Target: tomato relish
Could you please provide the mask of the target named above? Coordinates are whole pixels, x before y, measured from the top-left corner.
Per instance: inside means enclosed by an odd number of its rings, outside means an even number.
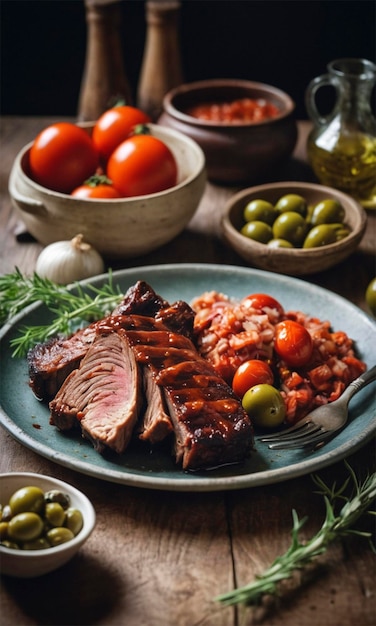
[[[205,103],[194,106],[187,110],[187,114],[200,120],[218,122],[230,124],[244,124],[261,122],[275,117],[281,112],[275,105],[263,99],[242,98],[231,102],[217,103]]]
[[[233,385],[235,372],[246,361],[258,359],[270,366],[273,376],[273,386],[279,390],[285,404],[285,422],[292,425],[316,407],[337,399],[351,382],[365,371],[367,365],[358,358],[354,341],[343,331],[332,329],[329,321],[320,319],[299,311],[285,311],[282,305],[268,294],[253,294],[240,300],[232,299],[224,294],[212,291],[195,298],[191,304],[195,314],[194,328],[199,352],[229,384]],[[301,326],[300,338],[309,333],[309,351],[305,342],[296,344],[297,333],[289,332],[290,345],[283,341],[282,356],[278,351],[277,333],[281,326]]]

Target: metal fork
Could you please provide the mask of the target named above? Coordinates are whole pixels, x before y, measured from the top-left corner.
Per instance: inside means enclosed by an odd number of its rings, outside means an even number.
[[[351,399],[357,392],[376,379],[376,366],[373,367],[353,381],[344,391],[338,399],[330,403],[319,407],[295,424],[295,425],[280,432],[260,437],[260,441],[268,443],[268,447],[275,450],[284,449],[309,448],[318,448],[336,432],[343,428],[348,420],[348,405]]]

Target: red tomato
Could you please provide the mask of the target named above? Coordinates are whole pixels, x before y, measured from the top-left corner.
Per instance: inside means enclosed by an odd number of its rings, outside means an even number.
[[[273,385],[274,379],[273,372],[267,363],[263,361],[255,359],[251,359],[241,364],[235,372],[232,383],[232,387],[235,392],[241,399],[249,389],[255,385],[264,384]]]
[[[131,137],[119,145],[112,154],[107,164],[107,174],[121,194],[125,196],[137,196],[155,193],[174,186],[177,182],[177,166],[174,156],[165,143],[152,135],[140,134]]]
[[[74,190],[71,194],[72,196],[83,199],[111,199],[120,198],[121,194],[111,185],[107,184],[100,184],[93,186],[88,184],[84,184]]]
[[[119,198],[122,196],[113,185],[111,180],[104,175],[97,174],[91,177],[78,187],[72,191],[71,195],[78,198],[85,199],[110,199]]]
[[[110,156],[117,146],[130,136],[135,126],[139,124],[146,124],[151,122],[151,118],[142,111],[134,107],[128,106],[118,106],[108,110],[101,115],[94,126],[92,134],[92,138],[103,162],[106,163]]]
[[[39,184],[53,190],[64,193],[69,193],[94,173],[98,165],[99,160],[97,151],[90,137],[83,128],[70,123],[63,122],[52,125],[43,130],[36,138],[30,150],[29,157],[30,175]]]
[[[282,306],[276,299],[271,296],[267,294],[261,293],[257,293],[246,296],[243,300],[249,302],[251,307],[262,311],[267,308],[276,310],[281,317],[284,313],[284,310]]]
[[[287,365],[295,367],[306,365],[309,361],[311,357],[313,348],[313,341],[311,336],[307,329],[299,323],[291,320],[286,320],[277,324],[275,328],[275,334],[274,347],[279,357],[285,361]]]

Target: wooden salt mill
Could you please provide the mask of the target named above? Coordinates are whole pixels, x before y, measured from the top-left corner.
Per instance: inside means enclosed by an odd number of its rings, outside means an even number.
[[[148,0],[146,4],[146,23],[147,27],[144,54],[141,69],[137,95],[137,104],[140,109],[149,114],[153,121],[157,120],[162,110],[163,97],[169,90],[183,82],[178,30],[178,20],[180,8],[180,2],[176,0]]]
[[[121,21],[121,15],[119,0],[85,0],[87,31],[86,59],[79,97],[78,114],[79,121],[94,121],[107,109],[121,99],[127,104],[132,104],[131,90],[125,73],[120,29]]]

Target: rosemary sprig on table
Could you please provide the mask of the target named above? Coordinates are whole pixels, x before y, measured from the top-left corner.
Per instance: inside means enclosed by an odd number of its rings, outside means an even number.
[[[317,557],[325,552],[334,541],[351,534],[366,538],[371,542],[371,533],[359,531],[354,526],[361,516],[366,513],[375,515],[375,511],[369,509],[376,497],[376,473],[368,476],[364,482],[360,483],[351,467],[346,463],[351,475],[337,491],[335,485],[331,489],[317,476],[313,477],[315,484],[321,489],[320,493],[324,497],[326,508],[326,517],[321,527],[313,537],[305,543],[301,543],[299,539],[299,532],[308,518],[299,519],[295,510],[292,511],[293,520],[292,539],[290,546],[285,554],[276,558],[270,567],[249,584],[217,597],[216,600],[226,605],[242,604],[247,606],[260,604],[265,595],[278,595],[278,586],[280,582],[291,577],[296,570],[300,570],[310,563]],[[350,497],[345,497],[344,491],[351,479],[354,485],[354,494]],[[334,510],[334,502],[339,499],[344,499],[345,503],[337,515]]]
[[[20,335],[12,340],[11,344],[14,349],[13,356],[24,356],[32,346],[53,336],[59,334],[67,335],[84,322],[89,322],[102,317],[115,308],[123,296],[119,288],[114,286],[111,272],[109,272],[108,281],[100,287],[86,284],[85,289],[77,283],[67,287],[61,286],[48,279],[42,278],[35,273],[31,277],[24,276],[17,267],[14,273],[0,276],[0,324],[2,325],[27,306],[35,302],[43,302],[56,317],[47,325],[24,327],[20,328]]]

